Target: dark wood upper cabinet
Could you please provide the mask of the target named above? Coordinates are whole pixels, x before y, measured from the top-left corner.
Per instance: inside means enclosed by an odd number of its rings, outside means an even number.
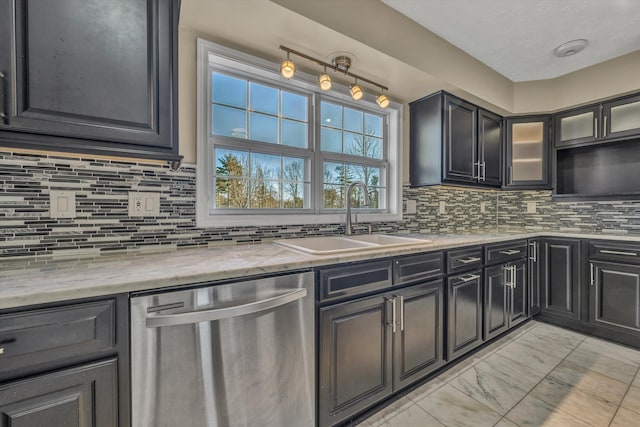
[[[3,117],[0,123],[0,144],[5,146],[82,153],[178,160],[177,95],[177,35],[180,0],[60,0],[52,1],[0,0],[0,62],[2,102],[0,106]]]
[[[550,115],[511,118],[506,119],[505,170],[505,188],[540,189],[551,188],[550,169],[550,145],[549,141],[550,131]]]
[[[502,183],[502,118],[477,106],[445,92],[439,92],[411,103],[410,126],[410,178],[412,186],[434,185],[445,183],[479,186],[501,187]]]

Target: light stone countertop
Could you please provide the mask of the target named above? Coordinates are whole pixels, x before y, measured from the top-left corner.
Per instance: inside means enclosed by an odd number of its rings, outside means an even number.
[[[161,288],[305,269],[320,266],[410,254],[451,248],[542,236],[549,236],[634,241],[640,242],[640,236],[546,232],[531,232],[512,231],[494,234],[406,235],[431,240],[423,245],[400,248],[377,248],[349,253],[326,255],[311,255],[271,243],[203,248],[175,249],[162,252],[123,252],[92,256],[65,258],[50,257],[6,259],[0,261],[0,309],[130,292],[142,291]]]

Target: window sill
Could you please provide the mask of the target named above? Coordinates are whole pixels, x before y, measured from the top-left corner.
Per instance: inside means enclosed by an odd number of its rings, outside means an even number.
[[[251,226],[292,225],[327,224],[337,224],[345,222],[345,214],[302,214],[296,215],[208,215],[197,218],[197,227]],[[358,222],[362,223],[388,221],[397,221],[402,220],[402,213],[358,213]]]

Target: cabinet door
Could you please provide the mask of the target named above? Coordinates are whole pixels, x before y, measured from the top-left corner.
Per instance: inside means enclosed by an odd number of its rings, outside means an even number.
[[[603,104],[603,115],[602,138],[607,139],[613,139],[640,135],[640,96],[635,96],[630,98],[626,98],[616,101]]]
[[[601,104],[596,105],[555,115],[555,146],[559,148],[569,146],[596,141],[599,137],[602,124],[600,120]]]
[[[483,342],[482,335],[483,324],[482,319],[482,275],[480,270],[448,278],[448,324],[447,331],[448,353],[448,361],[452,360],[479,346]]]
[[[393,337],[394,355],[394,391],[426,375],[444,364],[443,345],[443,279],[427,283],[412,286],[394,294],[397,298],[399,322]]]
[[[65,426],[88,427],[117,427],[117,395],[116,358],[106,361],[81,366],[0,385],[0,415],[3,426]]]
[[[535,117],[513,118],[507,120],[505,186],[516,188],[550,188],[550,173],[549,163],[550,159],[549,128],[550,116],[536,116]]]
[[[540,301],[541,297],[540,292],[540,264],[539,260],[540,240],[529,240],[528,261],[528,275],[529,297],[529,312],[531,316],[535,315],[540,313]]]
[[[541,312],[556,316],[579,320],[581,316],[580,303],[581,288],[580,267],[580,241],[571,239],[544,239],[542,244],[541,251],[541,287],[542,299]]]
[[[509,316],[508,312],[509,308],[509,295],[508,276],[512,274],[509,268],[510,264],[502,264],[485,269],[484,286],[484,339],[487,340],[504,332],[508,329]]]
[[[589,320],[592,324],[620,330],[629,333],[637,333],[640,337],[640,265],[630,265],[595,261],[590,263],[590,309]]]
[[[464,183],[476,183],[478,167],[477,152],[477,129],[476,118],[477,107],[460,99],[445,95],[443,106],[445,110],[444,115],[443,143],[444,163],[443,180]]]
[[[478,122],[479,126],[478,133],[478,159],[479,165],[478,182],[484,184],[499,187],[502,185],[502,118],[499,116],[484,110],[478,110]]]
[[[390,394],[392,390],[391,370],[392,366],[392,318],[391,301],[383,296],[375,296],[320,309],[320,316],[320,426],[334,425],[363,410]]]
[[[1,44],[0,71],[5,75],[6,97],[6,117],[0,125],[0,142],[14,146],[76,152],[93,152],[140,157],[177,158],[177,27],[180,2],[168,0],[111,0],[107,6],[103,0],[10,1],[0,1]]]
[[[509,313],[509,329],[526,320],[529,312],[528,307],[528,290],[526,260],[523,259],[512,263],[513,268],[512,285],[510,292]]]

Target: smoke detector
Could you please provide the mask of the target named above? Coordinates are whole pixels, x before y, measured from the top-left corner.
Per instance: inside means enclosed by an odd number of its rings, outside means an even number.
[[[574,55],[580,52],[587,46],[588,42],[586,39],[576,39],[578,40],[573,40],[560,45],[554,49],[553,54],[557,57],[566,57]]]

